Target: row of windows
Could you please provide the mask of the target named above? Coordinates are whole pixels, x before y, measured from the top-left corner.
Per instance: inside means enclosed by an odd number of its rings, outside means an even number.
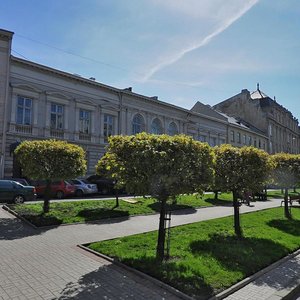
[[[230,133],[230,142],[246,145],[252,146],[260,148],[265,149],[266,147],[265,143],[262,143],[260,139],[258,139],[258,144],[256,139],[253,140],[253,142],[252,142],[252,138],[251,136],[247,136],[244,133],[242,137],[240,132],[237,132],[236,135],[234,130],[231,130]]]
[[[19,96],[18,98],[16,122],[19,125],[32,125],[32,99]],[[56,130],[64,130],[64,106],[56,103],[51,103],[50,122],[50,128]],[[91,134],[91,111],[80,109],[79,114],[79,132],[85,134]],[[115,120],[114,116],[108,114],[104,114],[104,137],[107,138],[114,133]],[[136,114],[133,119],[132,124],[132,133],[135,134],[145,131],[146,127],[145,125],[145,121],[142,115]],[[163,134],[163,127],[161,121],[156,117],[151,124],[151,133],[156,134]],[[177,125],[172,121],[167,128],[167,133],[170,135],[175,135],[179,133]]]

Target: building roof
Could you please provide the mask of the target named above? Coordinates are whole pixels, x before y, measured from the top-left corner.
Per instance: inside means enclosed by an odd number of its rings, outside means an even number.
[[[259,89],[257,89],[257,90],[251,93],[250,94],[251,99],[259,99],[270,98],[269,96],[264,93]]]
[[[260,130],[254,126],[244,120],[237,117],[231,116],[229,116],[226,114],[218,111],[218,113],[227,118],[229,124],[233,125],[237,127],[240,127],[241,129],[248,130],[255,132],[255,133],[263,136],[266,137],[266,135]]]
[[[209,105],[206,105],[198,101],[197,101],[195,105],[191,108],[191,112],[206,116],[213,117],[211,118],[217,119],[224,122],[225,121],[227,121],[226,117],[223,116],[213,108]]]

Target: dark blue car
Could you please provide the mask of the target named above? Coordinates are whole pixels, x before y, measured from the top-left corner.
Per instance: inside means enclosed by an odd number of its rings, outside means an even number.
[[[36,199],[36,194],[35,187],[31,186],[24,186],[21,184],[15,181],[9,180],[0,180],[0,202],[15,203],[22,203],[25,201],[32,201]]]

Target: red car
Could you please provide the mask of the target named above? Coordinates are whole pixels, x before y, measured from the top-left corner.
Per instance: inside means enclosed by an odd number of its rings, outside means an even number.
[[[53,181],[51,185],[51,191],[53,196],[59,199],[61,199],[67,196],[71,196],[75,194],[76,187],[72,184],[67,181],[62,180],[60,181]],[[45,192],[46,186],[46,181],[43,181],[39,180],[37,181],[31,181],[31,184],[35,186],[37,195],[39,196],[43,196]]]

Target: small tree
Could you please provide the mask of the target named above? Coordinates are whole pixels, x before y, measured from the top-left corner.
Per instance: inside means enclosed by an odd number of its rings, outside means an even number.
[[[164,226],[167,201],[169,197],[174,197],[179,194],[203,191],[212,181],[213,171],[212,167],[213,161],[211,148],[207,145],[193,140],[192,138],[182,135],[171,137],[167,135],[151,135],[143,133],[132,136],[116,136],[110,137],[108,151],[97,165],[101,168],[104,161],[107,170],[111,170],[112,176],[116,178],[125,185],[127,191],[139,195],[151,195],[157,199],[160,203],[160,213],[159,228],[156,257],[160,260],[164,258],[165,233]]]
[[[291,213],[289,209],[288,200],[288,189],[294,187],[299,184],[300,180],[300,155],[291,154],[283,153],[279,153],[271,156],[271,160],[273,164],[272,177],[273,181],[277,184],[284,188],[284,209],[286,218],[291,218]]]
[[[222,145],[215,148],[215,155],[216,159],[215,164],[215,186],[219,188],[222,191],[231,191],[233,195],[234,219],[235,234],[239,237],[243,236],[240,223],[238,195],[245,191],[250,191],[255,192],[261,189],[267,179],[268,173],[270,169],[270,165],[268,159],[268,154],[265,152],[252,147],[237,148],[230,145]]]
[[[105,178],[112,179],[114,182],[114,190],[116,201],[116,203],[113,209],[119,207],[119,189],[123,187],[123,185],[121,181],[115,176],[117,176],[117,172],[113,168],[107,169],[106,167],[108,163],[107,160],[111,156],[108,156],[104,155],[101,160],[99,160],[96,166],[96,171],[97,175],[98,175]]]
[[[51,184],[53,180],[57,180],[70,179],[85,174],[86,168],[85,152],[80,146],[68,143],[64,141],[48,140],[44,140],[40,141],[27,141],[23,142],[16,148],[15,153],[20,164],[24,175],[32,179],[41,179],[46,180],[46,188],[44,198],[44,204],[43,209],[44,213],[49,212],[51,193]]]

